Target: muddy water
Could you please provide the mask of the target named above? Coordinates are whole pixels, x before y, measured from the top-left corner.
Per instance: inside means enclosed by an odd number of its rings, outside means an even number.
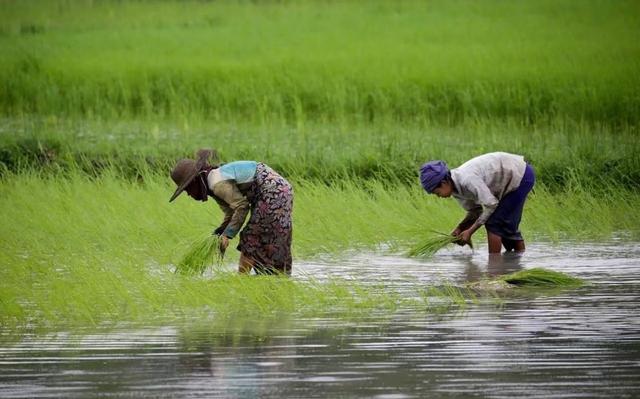
[[[489,257],[484,253],[458,249],[445,251],[426,261],[379,254],[350,254],[342,259],[296,264],[297,277],[338,275],[374,282],[384,279],[401,290],[419,282],[429,284],[445,278],[459,282],[474,280],[488,274],[499,274],[532,267],[545,267],[579,276],[592,284],[576,290],[537,296],[507,298],[501,306],[484,302],[470,306],[464,314],[428,315],[406,312],[384,319],[376,317],[347,322],[333,319],[273,320],[257,329],[262,321],[244,321],[245,325],[235,325],[233,333],[204,324],[143,329],[124,328],[103,333],[89,332],[59,333],[46,336],[26,336],[14,343],[4,338],[0,344],[0,397],[52,397],[75,398],[108,397],[219,397],[223,398],[284,397],[371,397],[376,398],[477,397],[503,398],[524,397],[640,397],[640,244],[611,243],[606,245],[575,244],[559,247],[532,244],[524,257]]]

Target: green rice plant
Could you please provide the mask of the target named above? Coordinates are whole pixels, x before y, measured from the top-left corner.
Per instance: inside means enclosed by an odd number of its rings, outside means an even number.
[[[262,125],[283,121],[302,128],[311,120],[340,123],[359,121],[375,125],[387,121],[437,121],[448,126],[477,118],[509,120],[534,126],[555,119],[602,125],[637,125],[640,115],[637,38],[639,29],[637,5],[633,1],[561,0],[535,0],[519,2],[459,0],[404,1],[399,5],[385,0],[357,1],[216,2],[188,1],[118,1],[82,2],[25,0],[0,2],[0,113],[7,115],[70,115],[118,119],[124,116],[155,117],[170,116],[182,121],[208,117],[217,121],[249,119]]]
[[[514,286],[532,288],[548,288],[571,287],[577,287],[584,284],[584,280],[563,273],[543,268],[533,268],[520,271],[499,277],[497,280],[502,281]]]
[[[213,264],[217,265],[221,265],[224,257],[224,252],[221,248],[220,243],[220,237],[216,235],[208,235],[194,242],[183,256],[177,265],[176,272],[185,273],[194,273],[203,274],[207,267]]]
[[[166,199],[175,188],[166,174],[150,170],[139,182],[122,179],[109,170],[92,177],[75,170],[52,174],[30,169],[17,173],[9,173],[0,179],[0,207],[4,224],[0,223],[0,291],[0,325],[32,325],[55,326],[145,321],[161,318],[165,320],[240,314],[258,317],[280,313],[309,317],[331,314],[341,317],[365,315],[369,312],[392,314],[405,309],[435,310],[440,303],[462,303],[462,297],[450,291],[441,302],[434,290],[427,305],[383,284],[371,286],[357,280],[333,279],[327,282],[304,278],[245,278],[216,270],[210,275],[173,273],[177,249],[189,247],[189,237],[198,237],[205,225],[223,216],[213,200],[205,204],[184,197],[171,204]],[[296,194],[293,246],[294,274],[300,274],[299,264],[318,255],[334,257],[344,251],[376,250],[395,251],[418,234],[416,220],[442,231],[455,225],[465,214],[454,201],[447,201],[425,195],[419,185],[412,186],[373,180],[352,179],[329,185],[308,180],[292,180]],[[526,239],[536,241],[553,239],[606,240],[623,230],[632,241],[640,237],[640,214],[634,210],[640,208],[640,196],[631,190],[613,189],[606,198],[587,187],[553,194],[539,187],[527,202],[522,228]],[[238,251],[227,251],[225,263],[237,263]]]
[[[451,235],[439,232],[434,232],[436,235],[425,239],[418,244],[409,251],[408,255],[412,257],[428,257],[433,256],[436,252],[450,244],[459,242],[459,238]],[[471,241],[468,245],[473,248]]]
[[[301,129],[278,125],[261,126],[246,122],[222,124],[204,121],[142,120],[99,120],[31,116],[0,118],[0,142],[0,174],[5,170],[15,172],[30,168],[56,174],[79,168],[92,177],[110,168],[126,179],[140,179],[150,171],[171,170],[176,159],[192,156],[195,148],[215,145],[226,161],[238,159],[252,159],[264,161],[289,179],[321,181],[328,184],[359,179],[416,185],[419,164],[429,159],[442,159],[454,167],[479,154],[499,148],[509,152],[525,155],[536,169],[536,191],[543,185],[554,191],[585,187],[591,192],[599,187],[603,193],[609,195],[608,184],[635,189],[640,188],[640,144],[636,128],[596,128],[577,123],[551,123],[541,126],[520,126],[501,122],[497,120],[471,122],[454,127],[392,123],[373,126],[356,125],[308,124]]]

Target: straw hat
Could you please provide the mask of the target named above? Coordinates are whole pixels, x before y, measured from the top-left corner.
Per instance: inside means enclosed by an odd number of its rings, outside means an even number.
[[[207,149],[201,149],[197,151],[196,156],[197,160],[189,159],[182,159],[178,161],[171,173],[171,177],[176,184],[177,188],[169,200],[171,202],[180,195],[193,180],[203,168],[209,165],[208,161],[210,157],[214,157],[217,161],[217,154],[215,150]]]

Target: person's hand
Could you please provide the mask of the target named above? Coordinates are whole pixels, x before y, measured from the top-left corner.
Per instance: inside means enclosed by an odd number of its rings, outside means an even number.
[[[466,244],[459,236],[460,236],[462,231],[460,228],[455,228],[451,233],[452,236],[459,238],[456,242],[455,240],[454,243],[458,245],[463,246]]]
[[[213,230],[212,235],[215,235],[220,236],[224,231],[224,227],[220,226]]]
[[[457,236],[461,239],[460,240],[464,242],[464,244],[468,244],[471,245],[471,237],[473,233],[474,232],[470,229],[468,229],[463,231]]]

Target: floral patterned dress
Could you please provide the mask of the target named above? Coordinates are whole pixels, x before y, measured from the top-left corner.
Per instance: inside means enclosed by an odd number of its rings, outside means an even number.
[[[255,261],[254,270],[259,274],[291,274],[292,262],[291,248],[292,238],[292,223],[293,189],[289,182],[265,164],[258,163],[254,182],[247,196],[251,202],[251,215],[245,226],[240,233],[240,239],[237,249]]]

